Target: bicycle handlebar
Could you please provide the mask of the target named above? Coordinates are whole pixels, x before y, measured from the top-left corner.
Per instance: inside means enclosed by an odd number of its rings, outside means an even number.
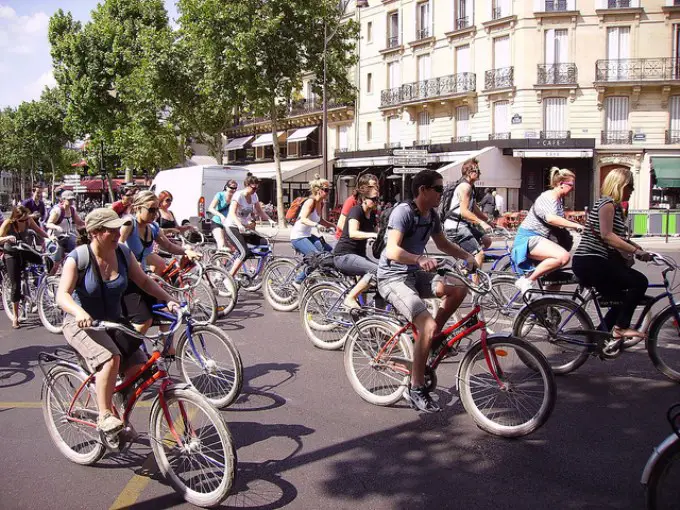
[[[491,279],[488,273],[480,270],[479,268],[472,271],[468,269],[464,261],[453,262],[447,259],[440,259],[436,271],[441,276],[452,276],[462,282],[472,291],[477,294],[484,295],[491,291],[492,286]],[[477,276],[479,283],[474,283],[468,276]]]
[[[654,252],[650,252],[652,259],[650,263],[656,266],[661,267],[665,266],[673,270],[677,270],[678,266],[676,262],[672,259],[659,253]]]
[[[122,324],[108,321],[94,321],[91,326],[86,327],[81,329],[92,331],[98,331],[117,330],[143,341],[154,341],[164,337],[170,336],[176,332],[182,324],[182,319],[188,312],[184,306],[181,306],[175,316],[165,312],[160,312],[160,307],[165,307],[165,305],[154,305],[153,307],[156,314],[168,319],[172,319],[173,323],[169,331],[160,331],[154,335],[142,335],[135,330],[129,328]]]

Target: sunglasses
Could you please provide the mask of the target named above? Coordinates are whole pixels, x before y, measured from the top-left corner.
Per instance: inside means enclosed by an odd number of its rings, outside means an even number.
[[[427,186],[431,189],[438,193],[443,193],[444,189],[444,186],[442,185],[436,185],[432,186]]]
[[[235,187],[228,187],[228,189],[232,191],[235,191],[239,188]],[[259,186],[258,184],[257,186]]]
[[[320,188],[320,190],[325,192],[327,193],[331,190],[329,189],[331,188],[324,187]]]
[[[173,201],[173,199],[166,199],[164,202],[168,204],[171,204]]]
[[[159,209],[158,207],[144,207],[147,211],[153,214],[154,214],[158,213]]]

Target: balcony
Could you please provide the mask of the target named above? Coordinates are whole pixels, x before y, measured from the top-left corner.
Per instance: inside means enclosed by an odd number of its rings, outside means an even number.
[[[493,133],[488,135],[488,139],[491,140],[507,140],[511,139],[511,133],[509,132],[505,132],[503,133]]]
[[[476,87],[476,75],[473,73],[458,73],[458,74],[421,81],[402,85],[402,86],[384,90],[381,93],[381,108],[394,106],[434,99],[440,99],[444,97],[471,93],[475,91]]]
[[[451,143],[468,143],[472,141],[471,136],[467,135],[469,136],[464,136],[452,137],[451,139]]]
[[[632,130],[627,131],[601,131],[601,145],[613,144],[624,145],[628,145],[632,144],[633,134]]]
[[[671,12],[680,12],[680,0],[665,0],[665,2],[662,8],[662,10],[666,13],[667,17],[668,17]]]
[[[623,9],[640,8],[640,0],[600,0],[597,9]]]
[[[387,49],[391,49],[395,48],[399,46],[399,36],[391,36],[393,37],[388,37],[387,42]]]
[[[431,140],[427,139],[423,139],[421,140],[415,140],[410,147],[416,149],[426,149],[432,145],[432,144]]]
[[[485,90],[489,91],[494,90],[510,88],[514,87],[514,67],[506,67],[504,68],[494,69],[485,72]]]
[[[402,146],[401,142],[388,142],[384,144],[384,148],[387,149],[400,149]]]
[[[492,20],[497,20],[503,18],[503,12],[501,8],[499,7],[493,7],[492,10]]]
[[[613,15],[632,15],[635,19],[639,19],[643,11],[640,0],[597,0],[596,7],[596,13],[602,22],[606,16]]]
[[[424,27],[426,28],[421,28],[416,30],[416,40],[420,40],[425,39],[430,37],[430,31],[429,27]]]
[[[540,131],[539,139],[571,139],[571,131]]]
[[[598,60],[596,63],[596,82],[607,83],[624,83],[667,82],[680,80],[680,60],[675,60],[669,57],[664,58],[613,59],[605,60]]]
[[[539,64],[537,68],[537,85],[549,86],[556,85],[576,85],[578,81],[578,75],[576,63],[559,63],[557,64]]]
[[[461,17],[456,19],[455,24],[455,30],[462,30],[467,28],[471,26],[471,22],[470,18],[466,16],[467,17]]]
[[[347,153],[350,152],[350,149],[346,147],[347,148],[339,148],[335,149],[334,153],[336,157],[341,154]]]
[[[567,6],[567,0],[546,0],[542,4],[543,12],[560,12],[567,11],[568,7]]]
[[[576,8],[575,0],[534,0],[534,13],[537,18],[539,18],[539,23],[541,23],[541,18],[548,18],[568,16],[572,17],[572,18],[578,14],[578,10]]]
[[[680,144],[680,130],[666,130],[665,133],[665,143],[668,144]],[[678,1],[678,4],[680,4],[680,1]]]

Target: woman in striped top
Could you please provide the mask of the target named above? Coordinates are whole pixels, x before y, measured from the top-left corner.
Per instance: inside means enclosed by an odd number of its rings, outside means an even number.
[[[643,274],[629,267],[627,260],[631,260],[633,256],[646,261],[651,260],[652,256],[630,240],[625,240],[626,230],[621,201],[628,201],[634,189],[632,172],[626,168],[618,168],[611,171],[604,180],[601,191],[602,195],[589,212],[584,233],[573,260],[573,270],[582,284],[594,288],[605,297],[620,299],[623,304],[611,307],[605,316],[602,326],[613,332],[614,338],[627,337],[645,337],[644,333],[629,328],[636,307],[644,296],[648,286],[648,280]]]

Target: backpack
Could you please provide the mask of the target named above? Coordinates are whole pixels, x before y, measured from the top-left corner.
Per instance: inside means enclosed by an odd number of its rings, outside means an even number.
[[[463,181],[467,182],[463,176],[459,180],[454,183],[449,185],[444,189],[438,211],[440,220],[442,224],[448,219],[456,219],[460,221],[464,221],[460,214],[451,210],[450,206],[456,189]],[[475,195],[475,186],[469,183],[471,188],[469,197],[471,201]]]
[[[74,251],[75,259],[77,265],[78,277],[76,286],[81,285],[84,280],[87,271],[90,265],[90,249],[88,244],[78,246]],[[127,247],[123,248],[120,244],[117,250],[122,250],[123,257],[123,261],[126,273],[128,269],[128,263],[126,251]]]
[[[59,216],[57,220],[56,219],[55,224],[60,224],[63,220],[65,216],[65,212],[64,208],[60,205],[56,205],[50,210],[50,214],[48,215],[48,219],[49,217],[55,209],[59,209]],[[71,218],[75,218],[75,208],[72,206],[70,206],[71,214]]]
[[[298,217],[303,204],[309,197],[297,197],[291,204],[287,211],[286,210],[285,218],[288,223],[292,225],[294,224]]]
[[[419,215],[417,209],[415,202],[411,200],[398,203],[391,207],[388,207],[381,211],[378,221],[379,230],[376,238],[372,246],[372,253],[374,258],[379,259],[386,246],[387,240],[387,232],[390,217],[395,208],[404,203],[408,204],[415,217],[415,215]],[[404,238],[409,237],[413,235],[413,223],[408,227],[408,231],[404,234]],[[434,222],[435,210],[430,210],[430,223]]]

